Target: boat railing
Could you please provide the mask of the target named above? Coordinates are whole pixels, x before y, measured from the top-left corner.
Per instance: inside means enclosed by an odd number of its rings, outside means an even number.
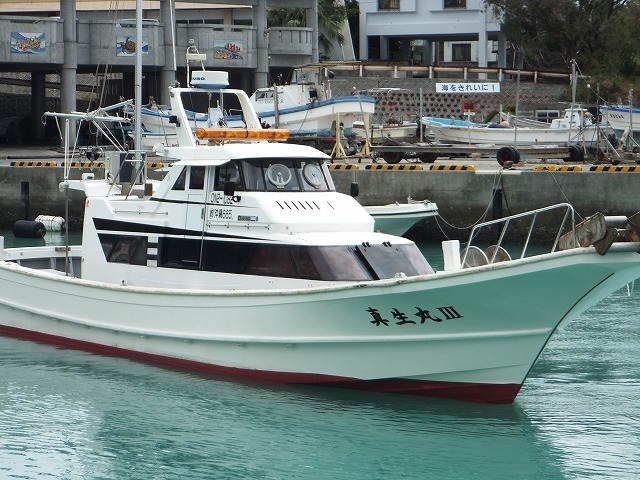
[[[512,258],[505,247],[508,243],[510,250],[515,253],[513,245],[507,235],[509,229],[517,222],[525,238],[518,254],[520,258],[525,258],[530,248],[534,231],[539,227],[537,223],[541,215],[550,214],[561,218],[553,242],[548,253],[558,250],[560,239],[564,234],[570,232],[572,237],[576,238],[576,233],[575,211],[569,203],[562,203],[506,217],[485,222],[475,225],[471,231],[467,245],[462,254],[461,262],[462,268],[467,267],[507,260]],[[485,239],[497,237],[497,241],[484,250],[473,244]]]

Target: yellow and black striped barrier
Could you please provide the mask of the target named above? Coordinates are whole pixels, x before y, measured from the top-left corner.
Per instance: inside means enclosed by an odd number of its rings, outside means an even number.
[[[359,169],[359,166],[355,164],[330,164],[329,167],[330,170],[355,170]]]
[[[20,167],[56,167],[57,163],[53,161],[12,161],[9,166]]]
[[[73,161],[69,163],[69,166],[73,168],[100,168],[104,167],[104,163],[103,162],[93,161],[95,162],[89,161]],[[65,162],[62,162],[61,166],[65,166]]]
[[[606,165],[601,166],[591,166],[589,171],[602,172],[640,172],[640,166],[622,166]]]
[[[365,169],[378,170],[423,170],[422,165],[410,164],[395,165],[383,164],[369,164],[365,166]]]
[[[581,166],[573,165],[569,166],[557,165],[534,165],[534,171],[581,171],[583,170]]]
[[[474,171],[476,166],[472,165],[431,165],[430,170],[435,171]]]

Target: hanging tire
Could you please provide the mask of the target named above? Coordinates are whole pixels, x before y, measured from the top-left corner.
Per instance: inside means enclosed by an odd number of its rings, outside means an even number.
[[[573,144],[568,147],[569,153],[569,161],[579,163],[584,161],[584,151],[581,145],[579,144]]]
[[[508,146],[504,146],[499,149],[496,156],[498,163],[503,166],[508,163],[513,164],[518,162],[520,156],[519,151],[512,147]]]
[[[382,158],[389,164],[396,164],[400,162],[403,158],[403,152],[397,151],[393,152],[382,152]],[[382,146],[399,146],[398,142],[391,140],[387,140]]]

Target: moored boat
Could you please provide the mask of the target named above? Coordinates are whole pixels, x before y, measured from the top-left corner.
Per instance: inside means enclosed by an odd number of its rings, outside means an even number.
[[[429,126],[436,140],[441,143],[472,144],[514,145],[542,145],[547,144],[560,145],[580,143],[586,145],[594,145],[598,143],[602,135],[606,136],[613,132],[608,124],[597,124],[592,121],[591,114],[585,109],[577,108],[567,109],[563,117],[553,120],[548,127],[526,127],[508,126],[501,123],[482,125],[448,125],[437,122],[430,122]]]
[[[373,206],[365,206],[365,210],[372,216],[375,222],[374,230],[394,235],[401,236],[405,234],[408,230],[423,219],[438,215],[438,209],[435,203],[427,201],[417,201],[409,198],[406,204],[397,202],[392,204]]]
[[[599,110],[604,121],[608,122],[611,126],[616,134],[620,137],[621,142],[625,147],[629,146],[637,151],[640,139],[640,108],[621,105],[601,105]],[[633,135],[628,134],[632,131]]]
[[[499,403],[513,402],[530,369],[556,329],[605,296],[640,276],[640,249],[633,219],[590,218],[588,227],[575,225],[572,207],[563,205],[476,226],[463,253],[455,240],[442,243],[446,268],[436,273],[411,240],[374,231],[374,219],[353,198],[336,192],[326,164],[330,158],[313,148],[271,141],[286,139],[287,131],[263,128],[245,92],[224,88],[224,74],[207,72],[200,87],[171,88],[171,107],[177,118],[178,147],[158,146],[157,153],[173,161],[164,179],[153,183],[143,174],[147,162],[108,163],[106,179],[64,180],[60,189],[82,192],[86,198],[81,246],[0,249],[0,329],[2,333],[68,346],[221,374],[290,383],[314,384]],[[247,129],[202,128],[192,133],[182,99],[195,95],[234,96],[242,107]],[[521,221],[560,211],[558,238],[545,253],[532,255],[528,236],[517,251],[505,252],[509,227]],[[481,233],[504,227],[497,237]],[[480,244],[490,238],[489,249]]]

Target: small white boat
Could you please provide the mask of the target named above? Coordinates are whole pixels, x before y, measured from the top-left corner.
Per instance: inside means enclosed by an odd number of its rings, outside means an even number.
[[[437,122],[429,123],[430,129],[434,134],[435,140],[441,143],[470,144],[515,145],[560,145],[576,143],[592,145],[598,142],[601,132],[611,131],[610,126],[605,124],[598,125],[592,122],[591,114],[584,108],[567,109],[564,116],[553,120],[549,127],[521,127],[507,126],[502,124],[472,125],[463,126],[453,125],[447,125]]]
[[[375,98],[363,96],[331,96],[322,84],[303,82],[257,89],[249,98],[262,126],[284,128],[290,130],[292,136],[333,136],[338,132],[350,132],[354,123],[370,116],[375,110]],[[177,145],[175,126],[171,121],[173,113],[170,107],[153,104],[142,109],[141,117],[145,130],[143,134],[143,146],[149,148],[159,143],[169,146]],[[232,128],[246,128],[242,113],[222,106],[215,106],[205,113],[198,113],[187,110],[188,118],[192,129],[216,126],[226,126]],[[340,122],[336,131],[336,121]]]
[[[221,72],[207,72],[201,87],[171,88],[171,107],[177,117],[178,147],[157,146],[157,153],[173,161],[165,177],[157,183],[145,178],[146,163],[119,154],[106,160],[106,179],[65,180],[59,187],[84,193],[85,212],[81,246],[0,248],[0,334],[226,375],[290,383],[313,384],[498,403],[513,402],[530,370],[557,328],[612,292],[640,277],[640,250],[635,219],[594,217],[584,225],[575,225],[573,208],[564,204],[475,226],[462,253],[458,241],[443,242],[444,269],[436,273],[411,240],[374,231],[374,219],[352,197],[336,192],[326,163],[331,159],[314,148],[270,141],[287,138],[286,130],[263,130],[247,96],[243,91],[205,85],[224,84]],[[204,128],[192,133],[182,100],[197,94],[217,96],[234,95],[243,108],[247,129]],[[546,214],[558,213],[558,235],[545,252],[533,253],[527,237],[507,254],[510,228],[528,220],[530,234]]]
[[[603,120],[609,123],[615,132],[620,138],[622,144],[626,144],[628,139],[630,140],[629,132],[633,130],[634,147],[637,148],[640,140],[640,108],[621,105],[612,106],[608,105],[603,105],[598,108],[602,116]]]
[[[432,217],[438,215],[438,209],[436,204],[425,200],[421,202],[410,199],[405,203],[395,203],[386,205],[374,206],[365,206],[365,210],[374,218],[375,222],[374,229],[377,231],[399,236],[403,235],[412,227],[417,223],[426,218]]]
[[[341,127],[345,130],[351,129],[355,121],[362,122],[375,112],[375,99],[371,97],[350,95],[333,97],[322,84],[302,82],[284,85],[259,88],[250,97],[259,118],[263,124],[288,129],[293,136],[328,134],[336,134],[336,121],[340,122]],[[228,126],[240,126],[238,118],[232,116],[227,118]]]
[[[398,123],[376,124],[372,124],[366,132],[365,123],[361,121],[354,121],[351,132],[355,139],[361,142],[368,140],[371,143],[382,143],[388,140],[391,140],[410,143],[414,143],[420,141],[420,133],[416,122],[403,121]]]

